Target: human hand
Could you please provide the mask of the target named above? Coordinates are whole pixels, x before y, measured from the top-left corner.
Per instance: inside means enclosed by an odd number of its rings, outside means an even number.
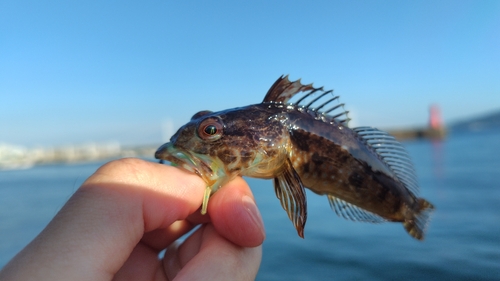
[[[233,180],[212,196],[208,209],[208,215],[202,216],[199,212],[205,186],[204,182],[197,176],[173,167],[148,162],[137,159],[122,159],[105,164],[86,180],[43,231],[24,249],[0,271],[0,280],[174,280],[250,280],[255,278],[261,261],[261,245],[265,237],[263,224],[248,185],[240,178]],[[200,223],[205,223],[179,245],[175,241]],[[158,259],[158,253],[168,247],[163,259]]]

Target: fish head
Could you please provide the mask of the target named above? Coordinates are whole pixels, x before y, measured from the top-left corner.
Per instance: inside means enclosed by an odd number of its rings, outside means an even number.
[[[155,153],[155,158],[166,160],[177,166],[197,174],[209,185],[217,184],[221,185],[238,175],[251,176],[263,178],[272,178],[281,167],[286,157],[289,140],[287,131],[281,119],[280,110],[267,108],[260,105],[254,105],[246,107],[217,112],[201,111],[193,115],[190,121],[179,129],[171,138],[169,142],[161,146]]]
[[[178,166],[184,169],[197,174],[204,179],[207,184],[211,184],[216,180],[217,176],[223,176],[224,172],[222,165],[211,156],[220,144],[216,141],[220,139],[224,131],[224,124],[218,115],[213,115],[211,111],[201,111],[192,116],[190,121],[178,129],[178,130],[171,138],[169,142],[159,147],[155,154],[155,158],[170,161],[174,166]]]

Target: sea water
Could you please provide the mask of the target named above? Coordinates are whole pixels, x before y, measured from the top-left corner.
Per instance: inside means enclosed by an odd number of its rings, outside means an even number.
[[[330,208],[326,197],[308,192],[308,219],[305,229],[305,240],[299,237],[274,193],[271,180],[248,179],[266,226],[266,238],[263,248],[263,258],[257,279],[262,280],[500,280],[500,130],[487,132],[452,134],[444,141],[417,140],[403,143],[413,159],[421,188],[420,195],[433,203],[436,207],[424,241],[417,241],[407,234],[400,223],[390,223],[374,224],[348,221],[338,217]],[[95,171],[103,162],[82,164],[37,166],[27,170],[0,172],[0,267],[4,266],[10,259],[37,235],[87,177]]]

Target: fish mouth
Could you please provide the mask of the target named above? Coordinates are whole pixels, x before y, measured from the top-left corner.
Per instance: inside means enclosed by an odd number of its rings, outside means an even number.
[[[211,160],[209,156],[197,154],[181,148],[174,146],[174,143],[169,142],[159,147],[155,153],[155,159],[165,160],[171,162],[173,166],[177,166],[196,174],[203,178],[207,183],[213,181],[214,171],[211,166],[213,166]]]

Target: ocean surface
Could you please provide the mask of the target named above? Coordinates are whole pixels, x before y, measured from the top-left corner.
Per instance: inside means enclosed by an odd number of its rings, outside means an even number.
[[[421,242],[411,238],[399,223],[374,224],[348,221],[336,216],[330,209],[327,198],[308,192],[308,219],[305,230],[305,239],[299,238],[274,193],[271,181],[248,179],[263,217],[267,236],[263,250],[263,259],[257,280],[500,280],[500,131],[483,132],[454,134],[442,142],[419,140],[404,143],[413,159],[421,187],[421,196],[432,202],[436,207],[425,240]],[[82,182],[103,163],[37,166],[27,170],[0,171],[0,267],[4,266],[9,260],[40,232]]]

